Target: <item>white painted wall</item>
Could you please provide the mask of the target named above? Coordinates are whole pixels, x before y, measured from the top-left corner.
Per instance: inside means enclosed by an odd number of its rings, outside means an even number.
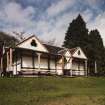
[[[32,57],[22,57],[23,64],[21,65],[24,67],[34,68],[33,67],[32,60]],[[48,60],[44,58],[41,58],[40,60],[40,68],[44,68],[47,69],[48,67]],[[38,58],[39,57],[35,57],[34,60],[35,69],[36,68],[38,68],[39,67]]]
[[[20,70],[21,72],[21,64],[18,64],[17,67],[17,71],[16,69],[16,65],[13,65],[13,75],[19,74],[18,73]]]
[[[71,69],[72,64],[69,62],[65,64],[64,69]]]
[[[64,69],[71,69],[72,67],[72,58],[69,58],[69,61],[65,63]]]
[[[74,63],[73,61],[72,68],[74,70],[78,70],[78,66],[79,68],[79,70],[84,70],[84,64],[81,63],[80,66],[78,63]]]
[[[85,68],[84,69],[84,64],[80,64],[80,70],[84,70]]]
[[[57,69],[62,69],[62,64],[57,64]]]
[[[78,70],[78,64],[77,63],[73,63],[72,66],[72,68],[70,69],[74,70]]]
[[[32,61],[32,57],[22,57],[22,62],[23,60],[22,65],[24,67],[28,67],[32,68],[33,66]],[[40,68],[43,68],[48,69],[48,59],[46,58],[41,58],[40,61]],[[55,60],[50,60],[50,68],[52,69],[56,69],[55,66]],[[37,68],[39,67],[38,61],[38,58],[36,58],[38,57],[34,58],[34,61],[35,65],[34,63],[36,69]]]
[[[62,59],[60,59],[57,63],[56,71],[57,75],[63,75],[62,66]]]
[[[24,56],[23,58],[22,56],[22,65],[23,67],[27,67],[32,68],[33,66],[32,61],[32,57],[28,57]]]
[[[57,71],[57,75],[63,75],[63,71],[58,69]]]
[[[50,60],[50,69],[56,69],[55,64],[55,60]]]
[[[38,61],[38,57],[36,57],[35,56],[34,61],[35,68],[38,68],[39,66]]]
[[[48,59],[42,58],[41,57],[40,64],[40,68],[43,68],[48,69]]]
[[[19,71],[21,71],[21,62],[19,58],[17,62],[18,63],[14,62],[13,64],[11,68],[12,68],[13,74],[14,75],[18,74]],[[17,63],[17,68],[16,66]]]

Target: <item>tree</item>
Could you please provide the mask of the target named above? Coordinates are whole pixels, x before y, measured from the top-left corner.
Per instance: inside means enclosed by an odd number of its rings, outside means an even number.
[[[15,37],[9,35],[3,32],[0,32],[0,67],[1,67],[1,58],[3,55],[3,50],[4,52],[3,48],[4,50],[3,45],[6,47],[14,47],[18,41]],[[5,74],[6,66],[6,56],[4,56],[3,61],[3,71]],[[2,68],[1,68],[0,68],[1,69],[0,72],[1,74]]]
[[[18,44],[18,40],[13,36],[10,36],[10,35],[3,32],[0,32],[0,42],[3,42],[1,43],[0,44],[1,44],[4,43],[6,47],[8,47],[12,46],[12,47],[16,45],[17,42]],[[2,45],[0,45],[0,46],[1,46]]]
[[[25,39],[24,34],[25,32],[24,31],[19,33],[14,31],[15,32],[13,32],[19,41],[23,41]]]
[[[104,47],[102,39],[100,34],[98,30],[96,29],[91,31],[90,31],[89,35],[90,45],[91,43],[91,48],[89,49],[91,49],[90,53],[91,53],[89,57],[89,58],[91,62],[91,67],[90,68],[92,69],[90,69],[93,74],[94,72],[94,62],[96,61],[97,62],[97,66],[98,74],[103,74],[103,72],[105,72],[104,68],[105,70],[105,58],[103,54],[105,50]],[[93,66],[93,70],[92,68]]]
[[[71,48],[79,46],[86,52],[87,48],[88,38],[88,29],[86,28],[86,24],[81,15],[79,13],[78,17],[71,22],[66,33],[65,39],[63,45],[64,47]]]

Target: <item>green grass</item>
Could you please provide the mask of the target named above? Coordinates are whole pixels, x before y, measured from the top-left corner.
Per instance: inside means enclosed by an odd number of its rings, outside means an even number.
[[[82,77],[70,78],[52,77],[42,77],[40,78],[0,78],[0,105],[105,105],[105,78],[103,77],[98,78],[94,77]]]

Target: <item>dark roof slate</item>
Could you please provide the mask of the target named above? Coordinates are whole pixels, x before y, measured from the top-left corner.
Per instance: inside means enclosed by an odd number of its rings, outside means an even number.
[[[43,44],[51,54],[58,54],[58,51],[62,50],[63,48],[50,45],[44,44]]]
[[[77,49],[77,46],[76,48],[69,49],[69,50],[72,56],[74,53]]]

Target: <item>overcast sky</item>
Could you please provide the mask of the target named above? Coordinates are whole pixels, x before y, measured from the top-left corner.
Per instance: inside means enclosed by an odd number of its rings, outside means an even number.
[[[58,45],[62,45],[63,40],[64,42],[64,37],[67,30],[69,24],[72,20],[76,18],[79,13],[83,16],[84,19],[87,24],[87,27],[89,30],[97,28],[100,32],[101,35],[103,39],[104,42],[105,40],[105,0],[0,0],[0,30],[3,31],[11,33],[14,31],[19,32],[24,31],[30,35],[31,33],[34,34],[43,40],[47,41],[49,40],[56,39],[56,44]]]

